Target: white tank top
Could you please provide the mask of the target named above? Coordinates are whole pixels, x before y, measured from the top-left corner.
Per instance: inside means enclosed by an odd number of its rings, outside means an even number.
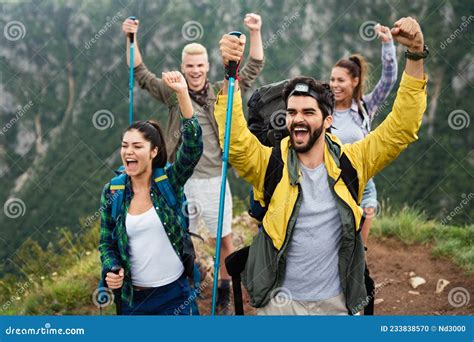
[[[126,214],[126,228],[129,242],[131,261],[132,284],[136,286],[147,287],[157,287],[166,285],[178,279],[184,271],[183,265],[172,246],[161,221],[153,206],[145,213],[138,215]]]

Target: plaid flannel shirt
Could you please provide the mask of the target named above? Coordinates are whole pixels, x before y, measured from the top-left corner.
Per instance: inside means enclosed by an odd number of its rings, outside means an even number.
[[[122,301],[132,306],[133,300],[132,273],[127,232],[126,233],[125,220],[129,206],[133,197],[133,193],[129,176],[125,188],[123,210],[117,217],[115,222],[112,217],[112,206],[114,194],[110,189],[110,183],[105,184],[101,198],[101,219],[99,248],[102,265],[102,281],[104,281],[106,273],[110,271],[114,266],[124,267],[124,280],[121,293]],[[181,119],[182,142],[178,151],[175,162],[166,168],[166,174],[178,200],[183,198],[184,191],[183,186],[191,176],[194,168],[201,156],[203,150],[202,133],[197,119],[194,115],[191,119]],[[152,179],[150,194],[153,204],[174,249],[182,261],[184,227],[180,226],[175,209],[168,206],[164,197],[160,195],[159,190]]]
[[[381,77],[374,88],[369,94],[363,95],[362,99],[367,108],[368,122],[364,122],[360,116],[357,101],[353,99],[351,106],[351,113],[357,122],[359,122],[365,136],[370,132],[370,125],[377,111],[383,102],[387,98],[397,79],[398,67],[396,57],[396,52],[393,40],[386,43],[382,43],[382,72]]]

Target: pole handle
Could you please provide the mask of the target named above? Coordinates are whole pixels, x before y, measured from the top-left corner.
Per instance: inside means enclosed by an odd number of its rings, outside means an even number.
[[[133,44],[134,42],[134,34],[128,34],[129,40],[130,38],[130,43]],[[126,19],[129,19],[135,21],[137,20],[135,16],[131,16]]]
[[[228,79],[231,77],[235,79],[237,77],[238,63],[235,61],[230,61],[228,65],[226,67],[226,78]],[[232,31],[227,34],[235,36],[238,38],[240,37],[242,33],[238,31]]]

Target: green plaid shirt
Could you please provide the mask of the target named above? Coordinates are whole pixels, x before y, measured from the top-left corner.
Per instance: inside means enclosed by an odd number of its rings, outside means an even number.
[[[133,299],[132,273],[129,249],[128,238],[125,225],[125,220],[131,200],[134,198],[129,176],[125,187],[123,209],[115,221],[112,217],[112,205],[114,198],[114,192],[110,190],[110,183],[105,184],[101,198],[101,219],[99,249],[102,265],[102,281],[104,281],[106,273],[116,266],[124,267],[124,280],[121,293],[122,302],[132,305]],[[202,133],[197,119],[195,115],[190,119],[181,119],[182,142],[179,148],[175,162],[166,168],[166,174],[178,200],[184,199],[184,185],[193,173],[193,169],[200,159],[203,150]],[[175,208],[169,207],[164,197],[160,195],[159,191],[154,181],[152,181],[150,193],[153,204],[174,249],[182,261],[183,249],[183,228],[180,224]],[[185,207],[181,202],[182,211]]]

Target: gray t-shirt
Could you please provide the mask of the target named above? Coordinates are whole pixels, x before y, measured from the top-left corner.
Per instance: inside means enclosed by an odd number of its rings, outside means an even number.
[[[364,133],[359,123],[357,123],[354,117],[351,113],[349,107],[347,110],[339,111],[334,111],[333,116],[333,122],[332,126],[331,133],[335,135],[340,139],[343,144],[352,143],[360,140],[364,138]]]
[[[291,241],[288,246],[285,275],[282,287],[289,291],[293,300],[308,301],[319,301],[331,298],[342,292],[338,268],[338,255],[342,233],[342,223],[336,205],[335,199],[329,187],[327,170],[323,163],[314,169],[309,169],[300,164],[302,175],[302,201]]]

